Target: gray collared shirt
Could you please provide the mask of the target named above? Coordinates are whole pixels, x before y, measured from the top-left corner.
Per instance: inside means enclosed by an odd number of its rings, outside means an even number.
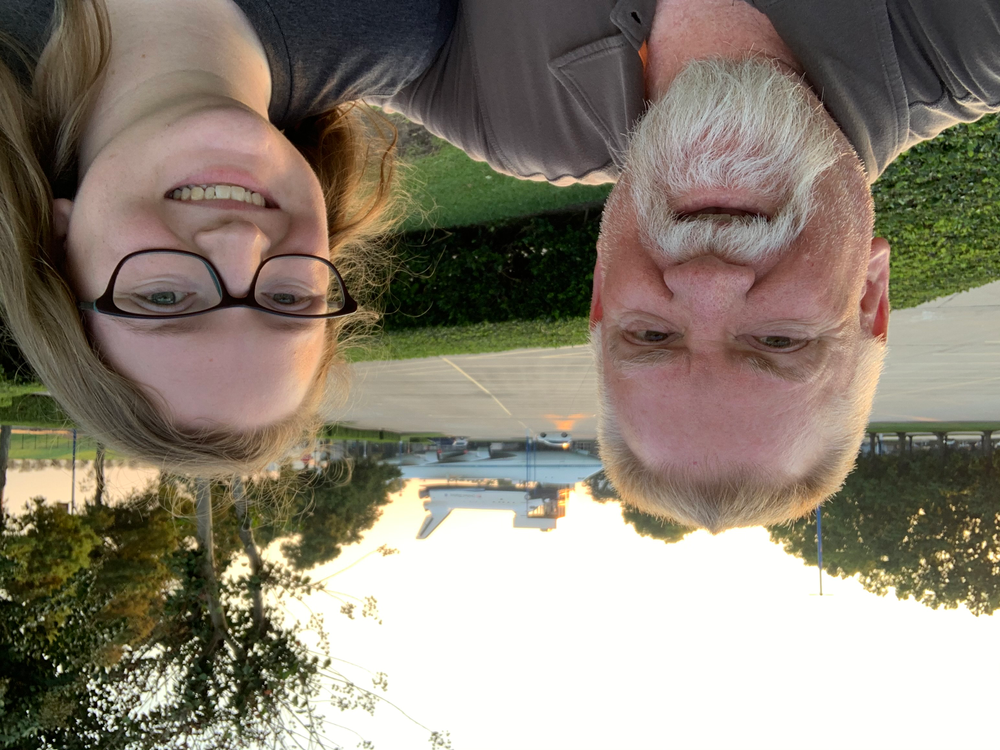
[[[409,117],[503,173],[562,184],[606,182],[616,180],[629,131],[645,109],[643,73],[637,50],[648,35],[656,2],[647,0],[461,0],[453,33],[430,68],[396,95],[380,103]],[[808,80],[856,149],[872,181],[904,150],[954,124],[1000,110],[1000,3],[996,0],[745,0],[765,13],[804,66]]]
[[[650,31],[656,0],[588,0],[460,0],[452,35],[428,70],[394,97],[378,102],[426,126],[431,131],[459,146],[475,159],[488,162],[499,171],[524,178],[547,180],[557,184],[610,182],[617,178],[627,133],[645,109],[644,78],[638,50]]]

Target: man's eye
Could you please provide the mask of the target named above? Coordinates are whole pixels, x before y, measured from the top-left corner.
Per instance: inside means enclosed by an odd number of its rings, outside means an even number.
[[[797,345],[799,341],[783,336],[763,336],[755,338],[759,343],[771,349],[787,349]]]
[[[632,332],[631,336],[640,343],[658,343],[664,341],[671,336],[671,333],[667,332],[652,330],[640,330]]]

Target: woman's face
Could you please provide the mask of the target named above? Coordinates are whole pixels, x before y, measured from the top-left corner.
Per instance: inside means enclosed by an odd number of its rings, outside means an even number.
[[[328,257],[326,212],[319,181],[305,159],[279,131],[254,112],[237,107],[200,106],[195,102],[185,102],[137,122],[114,137],[86,166],[74,201],[56,200],[56,232],[65,235],[67,269],[78,300],[91,302],[103,294],[118,263],[128,254],[147,249],[173,249],[194,252],[210,260],[233,296],[244,297],[260,262],[270,256],[294,253]],[[230,308],[184,319],[156,320],[119,318],[87,312],[87,325],[101,353],[116,370],[164,401],[168,417],[178,426],[250,429],[270,424],[294,413],[314,380],[325,349],[325,321],[284,318],[247,308]],[[172,198],[173,190],[191,185],[240,187],[264,197],[266,203],[216,199],[182,200]]]

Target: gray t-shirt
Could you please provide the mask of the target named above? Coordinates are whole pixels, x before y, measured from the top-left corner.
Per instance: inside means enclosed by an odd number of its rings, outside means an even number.
[[[613,181],[617,176],[628,130],[645,109],[642,67],[636,51],[648,34],[656,0],[461,0],[454,31],[431,68],[384,103],[501,171],[523,178],[545,179],[558,184]],[[1000,3],[983,0],[745,0],[764,12],[803,65],[810,83],[858,151],[872,182],[900,152],[954,124],[1000,110]]]
[[[255,29],[268,56],[272,77],[272,97],[269,114],[272,122],[281,127],[344,102],[368,96],[390,96],[426,69],[450,34],[454,20],[456,0],[235,0]],[[0,0],[0,30],[22,47],[35,60],[48,40],[54,7],[54,0]],[[30,70],[8,49],[0,48],[0,55],[25,83],[30,79]]]

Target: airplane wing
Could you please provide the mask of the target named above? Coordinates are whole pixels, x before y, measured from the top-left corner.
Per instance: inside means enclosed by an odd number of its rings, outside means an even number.
[[[416,538],[419,539],[425,539],[449,516],[452,509],[448,508],[447,511],[440,515],[436,515],[435,510],[431,509],[422,526]],[[437,512],[440,513],[440,508]]]

